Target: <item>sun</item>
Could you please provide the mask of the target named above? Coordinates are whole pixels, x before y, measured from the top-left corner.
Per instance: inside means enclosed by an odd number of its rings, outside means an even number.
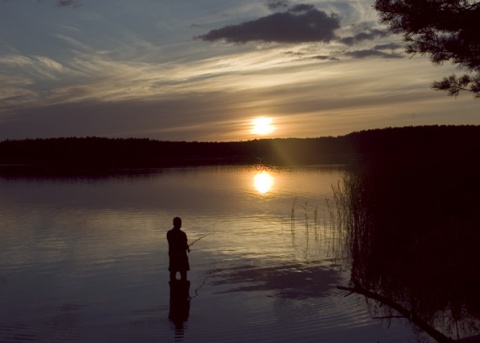
[[[273,122],[272,118],[264,117],[259,117],[252,120],[252,128],[251,133],[253,134],[262,135],[266,135],[271,133],[275,130],[275,126],[271,124]]]

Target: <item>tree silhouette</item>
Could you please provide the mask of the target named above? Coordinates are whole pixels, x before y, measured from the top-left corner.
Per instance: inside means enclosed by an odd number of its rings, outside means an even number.
[[[373,7],[379,12],[382,22],[387,24],[393,32],[402,34],[406,44],[406,53],[413,54],[429,55],[433,64],[441,64],[449,60],[467,72],[460,76],[453,74],[431,84],[433,89],[446,91],[451,95],[456,96],[462,91],[472,92],[476,98],[480,98],[480,37],[478,33],[480,28],[480,2],[473,0],[376,0]]]

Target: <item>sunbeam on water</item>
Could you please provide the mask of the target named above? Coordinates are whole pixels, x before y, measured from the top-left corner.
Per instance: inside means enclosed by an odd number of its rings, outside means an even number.
[[[263,170],[264,171],[257,172],[254,177],[254,186],[257,191],[262,194],[264,194],[268,192],[272,189],[274,183],[274,179],[272,175],[267,171]]]

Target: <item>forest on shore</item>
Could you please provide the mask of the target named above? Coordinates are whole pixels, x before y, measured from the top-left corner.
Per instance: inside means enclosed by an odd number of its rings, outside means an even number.
[[[66,171],[81,171],[134,168],[160,168],[164,167],[227,164],[261,164],[281,166],[306,165],[340,165],[357,166],[373,161],[390,161],[412,163],[419,161],[445,161],[464,163],[477,163],[480,150],[480,126],[417,126],[411,127],[377,129],[355,132],[338,137],[262,139],[234,142],[188,142],[162,141],[143,138],[135,138],[69,137],[40,139],[6,140],[0,142],[0,173],[12,173],[29,170],[57,172]]]

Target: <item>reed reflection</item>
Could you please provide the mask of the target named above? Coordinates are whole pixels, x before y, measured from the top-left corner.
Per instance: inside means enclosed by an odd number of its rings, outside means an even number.
[[[480,342],[479,332],[480,328],[480,255],[479,251],[480,235],[477,210],[480,205],[480,182],[476,168],[468,170],[457,169],[456,165],[415,160],[415,168],[391,161],[386,162],[371,161],[366,168],[351,173],[337,192],[337,205],[343,208],[344,223],[349,233],[348,241],[352,264],[350,286],[340,288],[359,293],[374,301],[367,302],[376,316],[392,319],[400,315],[407,318],[425,333],[439,342],[463,341],[467,336],[474,342]]]
[[[261,194],[265,194],[272,190],[272,188],[274,184],[274,178],[269,171],[265,170],[261,170],[263,171],[258,171],[255,175],[253,181],[254,186],[257,192]]]

